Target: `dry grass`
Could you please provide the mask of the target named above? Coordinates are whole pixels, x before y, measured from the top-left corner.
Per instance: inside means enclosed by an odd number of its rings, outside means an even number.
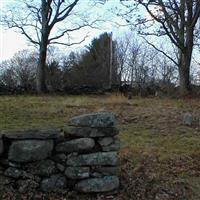
[[[113,106],[120,105],[130,105],[130,101],[124,96],[123,95],[119,95],[115,94],[117,95],[109,95],[108,98],[107,96],[105,100],[106,100],[105,104]]]

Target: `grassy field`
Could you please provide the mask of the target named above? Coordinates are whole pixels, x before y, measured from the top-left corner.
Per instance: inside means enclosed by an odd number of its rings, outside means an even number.
[[[56,127],[61,128],[67,126],[67,120],[73,116],[90,112],[103,111],[110,111],[114,113],[118,121],[118,126],[120,129],[121,149],[120,153],[121,161],[121,176],[122,184],[120,194],[114,199],[126,199],[149,200],[153,199],[158,200],[200,200],[200,106],[199,99],[181,99],[137,98],[129,100],[122,96],[110,95],[104,96],[46,96],[42,97],[30,96],[0,96],[0,129],[3,130],[42,127]],[[190,111],[194,117],[194,122],[192,126],[186,126],[182,124],[183,113]]]

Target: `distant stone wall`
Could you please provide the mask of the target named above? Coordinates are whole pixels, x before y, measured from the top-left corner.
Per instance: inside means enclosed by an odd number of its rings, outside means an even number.
[[[0,139],[0,192],[8,189],[21,193],[40,191],[45,192],[61,192],[67,189],[74,190],[83,193],[97,193],[116,192],[119,186],[118,169],[118,157],[117,153],[119,149],[118,129],[115,126],[115,121],[114,117],[111,113],[104,112],[100,113],[93,113],[72,118],[69,123],[69,127],[62,131],[55,129],[36,129],[21,131],[13,131],[1,132]]]

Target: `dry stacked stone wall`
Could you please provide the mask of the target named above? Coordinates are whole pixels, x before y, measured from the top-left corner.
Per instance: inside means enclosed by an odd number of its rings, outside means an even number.
[[[118,130],[115,126],[115,120],[113,114],[106,112],[94,113],[78,116],[71,119],[67,128],[63,130],[53,129],[37,129],[18,131],[2,131],[0,137],[0,191],[12,190],[19,193],[36,192],[61,192],[64,190],[74,190],[83,193],[97,193],[116,192],[119,186],[118,169],[118,153],[119,147]]]

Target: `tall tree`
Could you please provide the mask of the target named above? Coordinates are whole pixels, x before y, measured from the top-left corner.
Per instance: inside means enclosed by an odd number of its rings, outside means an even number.
[[[86,21],[85,17],[80,18],[79,15],[79,21],[73,22],[74,18],[77,18],[78,14],[78,7],[81,11],[81,9],[78,5],[80,2],[80,0],[67,0],[69,1],[61,0],[33,0],[29,1],[27,0],[23,0],[19,2],[18,1],[19,7],[13,8],[6,13],[2,18],[1,16],[1,21],[10,28],[14,28],[19,30],[32,44],[38,47],[39,51],[39,56],[37,70],[37,81],[36,79],[37,87],[37,92],[40,93],[47,92],[46,83],[45,70],[48,46],[51,44],[69,45],[76,44],[82,42],[85,38],[80,41],[73,43],[69,43],[65,41],[61,40],[66,35],[68,40],[70,36],[69,33],[79,30],[84,27],[93,25],[96,20],[90,23]],[[83,12],[81,15],[83,16]]]
[[[139,16],[138,20],[138,24],[142,27],[140,34],[148,35],[161,36],[167,36],[170,40],[178,49],[178,61],[172,58],[165,53],[160,50],[163,53],[170,59],[178,66],[179,73],[180,91],[182,95],[188,94],[190,87],[190,68],[193,50],[194,45],[197,31],[196,30],[197,23],[199,19],[200,15],[200,0],[134,0],[135,6],[142,6],[147,11],[148,15]],[[130,9],[134,9],[129,3],[128,7],[126,3],[126,6]],[[155,24],[156,30],[152,31],[152,27]],[[133,10],[129,10],[129,13],[133,12]],[[127,18],[127,21],[130,22],[130,19]],[[122,3],[126,1],[121,0]],[[128,0],[127,2],[134,2]],[[129,15],[127,13],[126,17]],[[157,22],[157,25],[154,23]]]
[[[96,88],[103,89],[110,89],[110,84],[116,85],[118,81],[117,65],[116,58],[116,42],[112,40],[112,45],[110,45],[110,34],[106,33],[102,33],[98,38],[94,38],[89,46],[85,50],[78,54],[72,52],[69,56],[67,60],[64,64],[65,72],[66,70],[65,76],[67,80],[68,85],[70,82],[70,86],[83,86],[83,85]],[[112,46],[112,60],[110,60],[110,46]],[[112,64],[112,68],[110,68],[110,64]],[[110,77],[110,72],[112,74]]]
[[[83,55],[82,56],[82,65],[87,65],[88,62],[90,66],[89,66],[92,71],[93,77],[94,75],[94,80],[102,84],[100,85],[107,89],[111,89],[112,85],[115,85],[118,79],[116,61],[116,41],[113,41],[112,38],[111,34],[109,34],[105,32],[98,37],[93,39],[90,46],[88,46],[88,51]]]

